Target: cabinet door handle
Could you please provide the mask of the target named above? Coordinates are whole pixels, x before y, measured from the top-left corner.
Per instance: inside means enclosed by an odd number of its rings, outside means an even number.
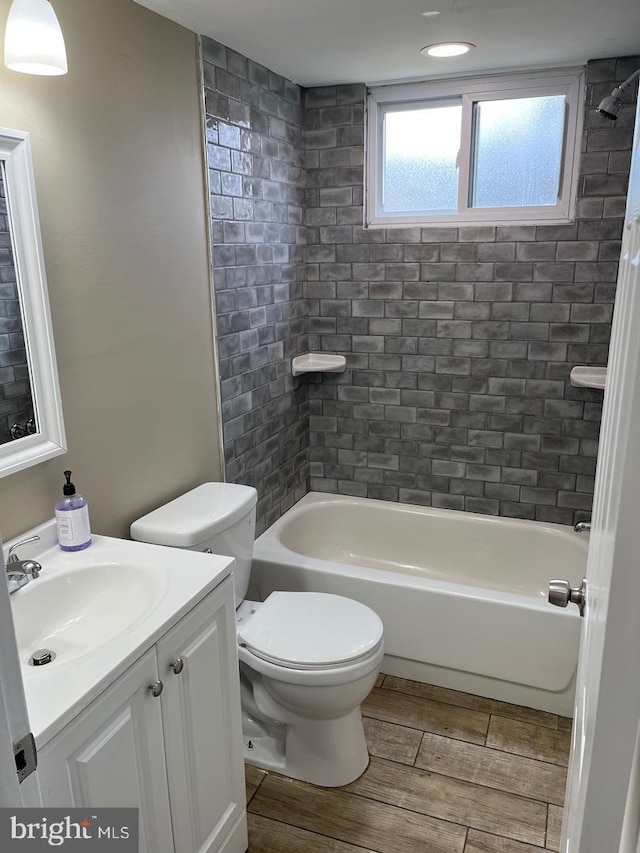
[[[154,697],[158,697],[162,694],[164,686],[162,681],[159,680],[148,686],[150,687],[148,688]]]
[[[178,675],[183,671],[184,667],[184,660],[179,656],[170,666],[174,674]]]

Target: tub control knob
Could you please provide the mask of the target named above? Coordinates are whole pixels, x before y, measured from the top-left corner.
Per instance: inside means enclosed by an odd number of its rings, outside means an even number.
[[[586,603],[586,579],[583,578],[581,586],[572,588],[567,580],[555,579],[550,582],[548,598],[549,602],[554,605],[565,608],[570,603],[575,604],[579,610],[580,616],[584,616],[584,611]]]

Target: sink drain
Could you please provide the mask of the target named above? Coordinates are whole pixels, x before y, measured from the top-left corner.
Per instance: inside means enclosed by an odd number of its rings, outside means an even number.
[[[39,649],[33,653],[29,660],[29,664],[34,667],[41,666],[51,663],[56,657],[55,652],[47,649]]]

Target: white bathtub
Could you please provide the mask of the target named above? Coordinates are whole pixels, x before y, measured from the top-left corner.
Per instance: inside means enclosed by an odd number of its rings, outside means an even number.
[[[578,586],[586,569],[587,539],[565,526],[515,520],[375,500],[309,493],[256,541],[250,594],[262,600],[273,590],[320,591],[346,595],[371,606],[383,619],[385,636],[383,672],[565,715],[571,716],[581,621],[576,608],[559,609],[547,604],[548,585],[551,578],[566,578]]]

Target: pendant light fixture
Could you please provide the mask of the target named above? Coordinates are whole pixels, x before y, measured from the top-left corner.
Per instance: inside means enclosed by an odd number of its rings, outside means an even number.
[[[66,51],[63,35],[58,20],[49,0],[13,0],[6,25],[4,62],[6,67],[12,70],[29,74],[47,76],[67,74],[68,69]]]

